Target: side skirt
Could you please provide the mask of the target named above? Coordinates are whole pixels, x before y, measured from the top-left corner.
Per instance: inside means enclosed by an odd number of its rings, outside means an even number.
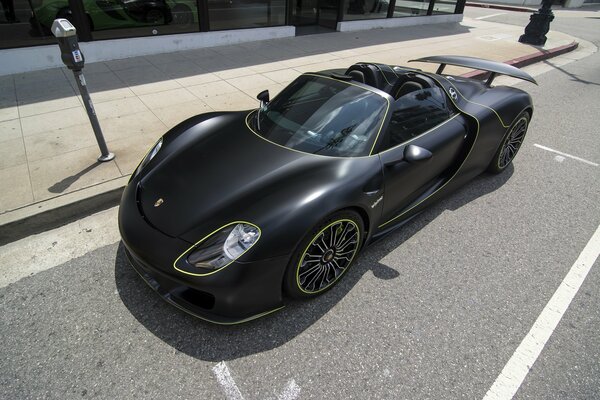
[[[380,226],[380,229],[372,235],[368,244],[374,243],[389,233],[406,224],[419,214],[432,203],[435,202],[438,196],[431,196],[434,194],[447,183],[448,178],[439,178],[428,186],[427,190],[423,192],[408,205],[403,211],[398,214],[403,215],[392,223],[384,226]]]

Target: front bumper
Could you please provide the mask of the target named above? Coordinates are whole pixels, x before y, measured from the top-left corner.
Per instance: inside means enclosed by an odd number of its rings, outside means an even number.
[[[178,272],[173,266],[174,260],[191,246],[188,242],[167,236],[147,223],[138,210],[135,199],[135,183],[131,182],[125,189],[119,211],[119,227],[127,256],[133,267],[147,283],[169,303],[201,319],[220,324],[231,324],[245,322],[266,315],[283,307],[282,294],[282,280],[287,261],[287,256],[262,261],[248,262],[235,262],[226,268],[214,274],[206,276],[192,276]]]

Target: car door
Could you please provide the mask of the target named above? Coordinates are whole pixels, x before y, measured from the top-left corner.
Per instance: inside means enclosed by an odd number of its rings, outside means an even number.
[[[391,107],[391,117],[379,147],[379,153],[384,173],[384,195],[381,225],[396,218],[421,197],[434,190],[448,177],[458,161],[459,154],[467,138],[467,131],[461,115],[455,110],[443,91],[437,87],[413,91],[397,99]]]

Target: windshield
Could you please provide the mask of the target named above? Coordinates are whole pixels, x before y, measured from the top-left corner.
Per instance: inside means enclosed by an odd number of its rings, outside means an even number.
[[[361,156],[368,155],[380,129],[388,106],[387,99],[364,88],[342,81],[314,75],[302,75],[293,82],[271,102],[250,116],[250,124],[258,134],[268,140],[289,148],[313,154],[343,157]]]

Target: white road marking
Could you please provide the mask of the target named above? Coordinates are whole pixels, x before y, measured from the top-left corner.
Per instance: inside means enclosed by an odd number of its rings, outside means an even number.
[[[475,18],[475,19],[480,20],[481,20],[494,17],[497,16],[504,15],[507,13],[497,13],[489,15],[488,15]]]
[[[565,277],[560,285],[510,359],[492,386],[484,396],[484,400],[511,400],[516,393],[566,311],[600,253],[600,225],[595,232]]]
[[[243,400],[243,397],[234,380],[231,375],[230,371],[224,361],[222,361],[213,367],[213,371],[226,396],[227,400]]]
[[[556,161],[560,163],[564,162],[566,158],[562,156],[558,155],[557,155],[554,157],[555,161]]]
[[[0,289],[23,278],[51,268],[104,246],[117,242],[120,238],[117,220],[117,214],[118,206],[110,209],[97,213],[61,227],[25,238],[0,247]]]
[[[599,166],[599,164],[586,160],[582,158],[578,157],[565,153],[552,149],[542,145],[536,144],[534,144],[534,146],[543,150],[544,150],[558,154],[562,156],[570,158],[587,164],[590,165],[597,167]]]
[[[225,394],[226,400],[242,400],[244,399],[231,374],[229,369],[224,361],[222,361],[214,366],[212,369]],[[301,389],[296,383],[294,379],[291,379],[281,394],[277,396],[277,400],[294,400],[298,398],[301,391]]]
[[[296,383],[294,379],[293,379],[289,381],[287,386],[282,393],[282,394],[277,397],[278,400],[294,400],[298,398],[301,390],[299,386]]]

